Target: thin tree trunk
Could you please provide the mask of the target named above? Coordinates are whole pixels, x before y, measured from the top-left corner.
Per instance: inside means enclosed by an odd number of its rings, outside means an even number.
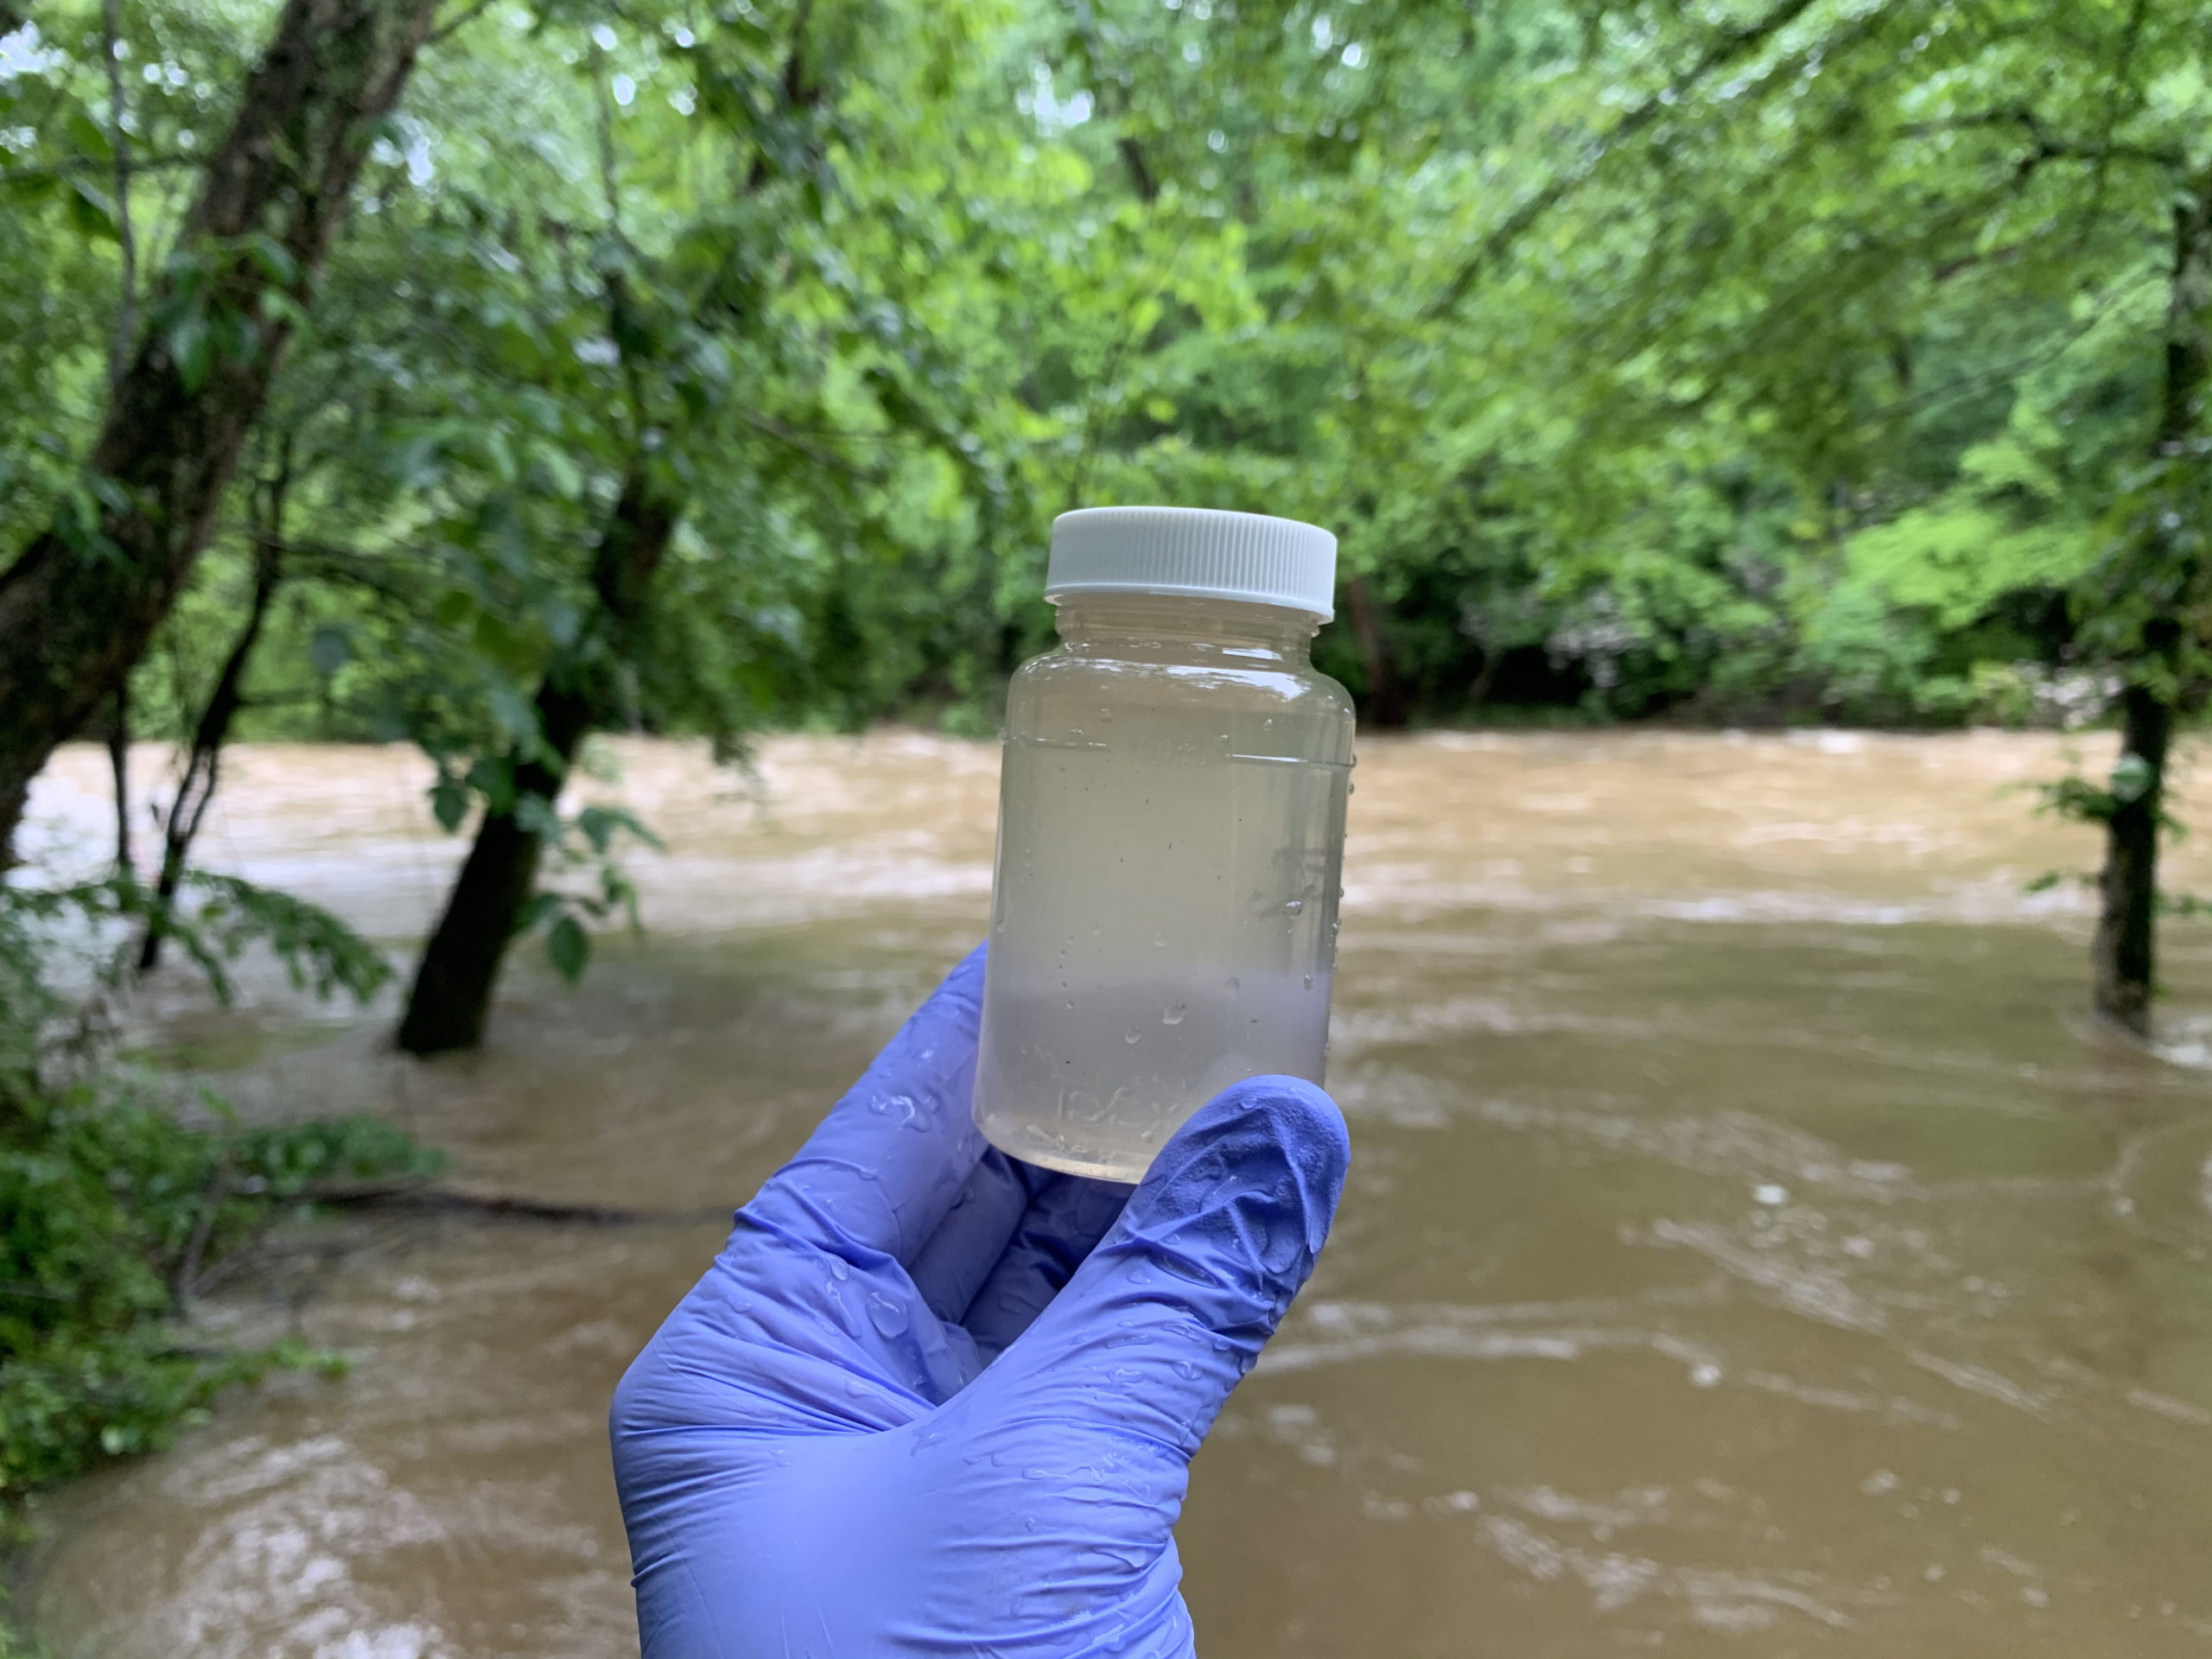
[[[189,575],[288,340],[292,305],[304,302],[328,251],[373,136],[397,99],[432,19],[437,0],[287,0],[267,51],[247,79],[233,125],[213,155],[180,241],[176,268],[195,284],[186,304],[173,277],[154,294],[147,314],[173,320],[142,338],[116,385],[89,465],[105,506],[93,524],[65,511],[0,576],[0,864],[22,810],[30,783],[57,745],[79,731],[126,676]]]
[[[282,575],[284,500],[289,480],[289,439],[286,439],[277,475],[267,486],[265,512],[256,513],[254,583],[246,617],[195,727],[185,767],[163,822],[162,860],[135,966],[138,974],[150,973],[157,965],[193,845],[219,786],[220,762],[236,715],[243,705],[245,677]]]
[[[2168,762],[2187,630],[2177,607],[2154,614],[2143,626],[2139,652],[2122,696],[2121,755],[2138,760],[2142,786],[2129,800],[2116,801],[2107,823],[2107,852],[2100,882],[2101,911],[2093,944],[2095,1004],[2100,1013],[2140,1036],[2149,1034],[2154,992],[2158,868]],[[2212,372],[2212,169],[2186,182],[2173,211],[2174,251],[2161,416],[2153,454],[2163,459],[2180,458],[2206,432],[2204,402]],[[2153,513],[2141,533],[2145,542],[2139,575],[2151,575],[2176,607],[2193,595],[2202,575],[2196,555],[2168,533],[2165,514]]]
[[[129,880],[135,876],[131,826],[129,774],[130,734],[127,682],[118,687],[112,703],[106,743],[110,760],[115,818],[115,861],[118,876]]]
[[[1352,575],[1344,584],[1353,630],[1359,646],[1367,683],[1365,721],[1373,726],[1398,727],[1406,723],[1406,711],[1402,691],[1389,658],[1364,575]]]
[[[1503,652],[1477,642],[1483,653],[1481,663],[1468,688],[1467,702],[1471,710],[1481,709],[1487,702],[1503,660]]]
[[[594,560],[593,582],[607,638],[586,640],[577,660],[546,677],[535,700],[542,741],[537,753],[515,765],[512,805],[486,813],[435,930],[426,944],[396,1039],[402,1051],[424,1056],[480,1046],[499,967],[533,893],[543,850],[541,838],[519,816],[520,801],[531,797],[550,807],[556,800],[577,748],[594,717],[608,707],[614,676],[590,659],[594,646],[610,650],[621,661],[643,610],[652,577],[672,536],[680,507],[655,486],[642,457],[632,465]]]

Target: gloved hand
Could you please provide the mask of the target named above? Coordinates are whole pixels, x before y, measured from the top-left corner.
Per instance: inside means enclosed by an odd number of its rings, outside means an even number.
[[[969,1118],[983,951],[956,969],[785,1166],[739,1215],[726,1248],[622,1378],[611,1414],[616,1478],[630,1540],[646,1659],[868,1659],[922,1654],[1046,1659],[1107,1654],[1144,1659],[1193,1652],[1173,1539],[1190,1457],[1310,1272],[1333,1215],[1349,1156],[1343,1119],[1319,1089],[1288,1077],[1251,1078],[1219,1096],[1172,1138],[1137,1188],[1052,1174],[988,1151]]]

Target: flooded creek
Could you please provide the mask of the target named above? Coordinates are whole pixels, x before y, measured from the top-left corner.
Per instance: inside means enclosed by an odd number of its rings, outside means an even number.
[[[2212,1654],[2212,927],[2168,927],[2162,1057],[2115,1041],[2086,1016],[2088,910],[2078,889],[2023,893],[2039,871],[2091,865],[2095,836],[2034,816],[2018,785],[2056,772],[2060,744],[2044,737],[1621,733],[1366,740],[1352,805],[1329,1082],[1353,1128],[1351,1183],[1319,1272],[1199,1457],[1179,1537],[1205,1659],[1837,1654],[1912,1659]],[[228,1398],[169,1454],[118,1465],[48,1498],[21,1605],[60,1659],[482,1659],[634,1654],[626,1554],[607,1467],[603,1414],[614,1378],[719,1244],[720,1220],[598,1228],[411,1213],[340,1222],[321,1266],[223,1294],[224,1316],[290,1325],[353,1361],[343,1378],[286,1377]],[[691,1215],[741,1204],[986,923],[997,763],[993,746],[886,734],[767,741],[748,779],[680,744],[609,743],[612,777],[583,792],[630,804],[668,842],[634,857],[647,933],[608,938],[581,988],[563,987],[524,946],[483,1054],[424,1065],[386,1052],[393,1009],[308,1008],[273,989],[221,1013],[178,980],[149,998],[147,1040],[257,1116],[373,1109],[449,1150],[466,1187]],[[208,861],[328,903],[407,961],[461,847],[429,823],[423,764],[402,750],[245,749],[206,836]],[[39,785],[26,846],[60,857],[105,842],[105,754],[73,748]],[[2172,885],[2212,890],[2212,845],[2183,842]]]

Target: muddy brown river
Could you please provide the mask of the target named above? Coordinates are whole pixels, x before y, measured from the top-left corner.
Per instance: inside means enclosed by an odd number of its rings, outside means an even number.
[[[2090,863],[2094,836],[2032,816],[2018,786],[2057,769],[2057,739],[1632,733],[1365,741],[1353,800],[1331,1083],[1353,1126],[1353,1176],[1321,1269],[1199,1457],[1179,1537],[1205,1659],[1879,1655],[1890,1659],[2212,1654],[2212,928],[2171,925],[2161,1052],[2116,1042],[2085,1017],[2087,912],[2076,890],[2023,895],[2037,872]],[[352,1358],[342,1378],[288,1377],[230,1398],[168,1454],[123,1465],[49,1498],[22,1605],[62,1659],[599,1659],[636,1650],[602,1414],[620,1369],[717,1247],[721,1224],[552,1225],[454,1215],[364,1217],[287,1243],[297,1259],[218,1298],[215,1319],[298,1331]],[[626,799],[668,842],[635,859],[648,932],[609,939],[582,988],[562,988],[527,950],[482,1056],[422,1065],[385,1052],[391,1011],[306,1007],[260,978],[247,1006],[217,1014],[180,979],[147,999],[143,1040],[259,1115],[372,1109],[448,1149],[472,1188],[685,1212],[741,1203],[985,924],[996,775],[991,747],[888,734],[767,741],[748,778],[678,744],[612,743],[594,794]],[[244,751],[207,840],[210,861],[317,897],[404,953],[460,849],[429,822],[423,764],[403,751],[266,747]],[[33,842],[65,861],[105,837],[104,755],[69,751],[38,788]],[[2185,842],[2176,885],[2212,890],[2212,847]]]

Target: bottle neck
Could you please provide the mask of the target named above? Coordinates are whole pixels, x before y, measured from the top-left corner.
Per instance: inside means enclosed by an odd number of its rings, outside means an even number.
[[[1074,593],[1056,598],[1055,626],[1066,650],[1072,654],[1129,659],[1186,660],[1217,657],[1245,663],[1307,667],[1309,644],[1322,620],[1310,613],[1264,604],[1206,597],[1128,593]]]

